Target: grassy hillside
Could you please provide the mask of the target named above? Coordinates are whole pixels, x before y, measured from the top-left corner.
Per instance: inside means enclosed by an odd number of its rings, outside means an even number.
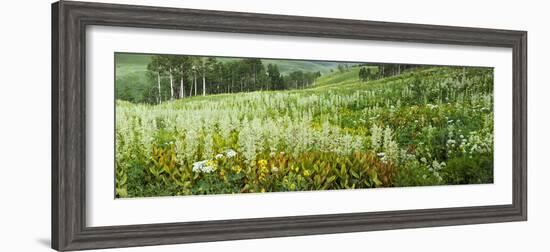
[[[134,104],[118,100],[116,114],[116,145],[117,197],[140,197],[147,196],[319,190],[461,184],[491,183],[493,179],[493,71],[488,68],[467,68],[436,67],[412,70],[398,76],[367,82],[359,82],[356,69],[324,76],[314,88],[299,90],[271,91],[202,96],[177,100],[157,105]]]
[[[359,68],[357,67],[353,67],[349,69],[349,70],[342,73],[337,71],[321,76],[316,82],[316,87],[331,86],[331,85],[338,86],[345,84],[355,83],[355,82],[359,81],[358,72],[359,72]],[[373,69],[375,69],[374,66]]]
[[[320,71],[322,75],[328,74],[332,68],[332,70],[336,68],[338,64],[337,62],[308,61],[284,60],[262,60],[264,65],[270,64],[274,64],[278,65],[280,72],[285,75],[290,73],[294,71],[313,72]]]
[[[118,98],[120,94],[125,92],[139,100],[141,100],[142,95],[146,86],[148,85],[147,70],[147,66],[151,59],[152,55],[136,54],[115,54],[116,72],[116,81],[115,85]]]
[[[319,71],[324,75],[330,73],[330,71],[336,69],[338,62],[318,61],[293,60],[275,59],[262,59],[262,62],[265,68],[269,64],[274,64],[278,65],[279,70],[281,74],[286,75],[294,71],[313,72]],[[227,62],[235,60],[239,60],[239,58],[218,58],[219,61],[223,62]]]
[[[131,100],[141,100],[144,90],[148,84],[147,71],[147,66],[151,60],[152,55],[140,54],[115,54],[116,70],[116,90],[119,98],[121,94],[133,97]],[[308,61],[284,60],[261,60],[265,67],[269,64],[277,64],[281,73],[285,75],[293,71],[314,72],[320,71],[323,75],[330,74],[331,69],[335,69],[338,63],[334,62]],[[234,60],[238,60],[238,58],[218,58],[219,61],[226,62]]]

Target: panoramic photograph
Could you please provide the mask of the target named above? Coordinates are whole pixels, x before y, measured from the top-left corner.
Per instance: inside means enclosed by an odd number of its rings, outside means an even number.
[[[410,64],[226,57],[186,55],[169,55],[130,53],[115,53],[115,198],[284,192],[425,186],[443,186],[493,183],[494,121],[493,104],[493,68],[485,67],[419,65]]]

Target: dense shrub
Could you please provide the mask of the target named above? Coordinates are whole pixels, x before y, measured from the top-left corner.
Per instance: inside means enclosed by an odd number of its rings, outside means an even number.
[[[458,157],[449,160],[446,167],[442,173],[444,181],[448,184],[470,184],[493,183],[493,156],[491,152],[491,155],[475,154],[471,156]]]

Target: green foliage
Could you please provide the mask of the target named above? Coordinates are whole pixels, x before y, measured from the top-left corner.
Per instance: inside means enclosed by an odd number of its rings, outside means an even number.
[[[477,154],[470,156],[458,157],[448,160],[446,168],[442,172],[443,178],[447,184],[470,184],[493,183],[493,156],[491,152],[490,154]]]
[[[359,71],[359,79],[364,82],[365,81],[368,79],[369,75],[366,68],[365,67],[361,67]]]
[[[119,100],[116,104],[116,197],[141,197],[148,196],[246,193],[284,191],[326,190],[386,187],[486,183],[491,183],[493,176],[493,122],[492,69],[482,68],[384,66],[384,76],[391,72],[400,74],[382,78],[381,66],[341,66],[342,70],[327,74],[311,73],[318,82],[314,85],[299,82],[309,73],[297,70],[283,77],[276,65],[269,65],[265,68],[257,61],[252,60],[246,64],[210,61],[208,68],[227,73],[256,73],[258,86],[270,87],[268,91],[263,91],[188,97],[155,105],[135,104]],[[298,83],[298,89],[286,90],[272,90],[282,81]],[[367,84],[360,82],[358,76],[362,68],[367,75]],[[210,81],[210,88],[215,88],[216,82]],[[204,66],[191,60],[190,65]],[[220,77],[210,72],[211,78]],[[179,78],[176,72],[172,74],[175,79]],[[192,71],[181,74],[193,75]]]

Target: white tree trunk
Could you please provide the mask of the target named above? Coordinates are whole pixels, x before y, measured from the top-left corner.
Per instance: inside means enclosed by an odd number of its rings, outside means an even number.
[[[190,90],[189,97],[191,97],[193,93],[193,83],[190,83]]]
[[[184,67],[182,64],[181,78],[180,81],[180,99],[184,98],[185,96],[185,92],[184,81],[183,81],[185,76]]]
[[[179,97],[180,99],[184,98],[184,91],[185,93],[184,87],[183,74],[182,72],[182,76],[180,82],[180,97]]]
[[[205,79],[205,75],[204,71],[202,75],[203,89],[203,94],[201,95],[205,96],[206,94],[206,84]]]
[[[171,88],[170,92],[171,94],[170,99],[172,100],[174,96],[173,80],[172,69],[170,69],[170,90]]]
[[[160,72],[157,72],[158,87],[159,97],[159,104],[163,103],[162,102],[161,93],[161,85],[160,76]]]
[[[197,85],[196,74],[194,71],[194,94],[196,97],[197,93]]]

